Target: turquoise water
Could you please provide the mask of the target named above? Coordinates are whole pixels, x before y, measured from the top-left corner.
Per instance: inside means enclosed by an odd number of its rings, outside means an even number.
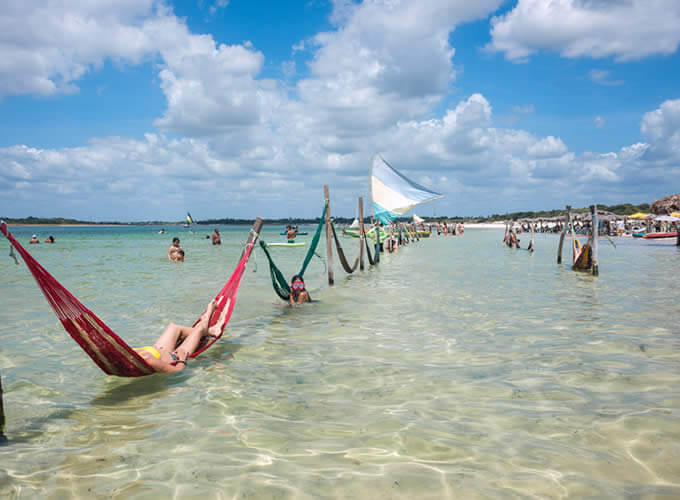
[[[243,279],[233,316],[221,341],[178,374],[125,380],[104,375],[61,327],[25,266],[13,264],[5,241],[0,258],[0,364],[10,446],[0,448],[0,497],[241,498],[655,498],[680,496],[680,335],[679,250],[672,241],[617,240],[616,249],[601,239],[599,278],[555,264],[557,236],[537,234],[535,254],[502,247],[502,230],[468,229],[464,237],[433,237],[384,256],[379,266],[348,277],[335,261],[335,287],[326,286],[325,263],[314,257],[305,277],[315,303],[289,309],[274,295],[264,255],[258,250]],[[53,233],[58,243],[26,247],[53,275],[132,346],[150,345],[169,322],[191,324],[231,274],[250,228],[222,227],[224,245],[215,248],[205,238],[213,229],[169,228],[165,236],[150,227],[24,228],[12,229],[22,243]],[[287,277],[297,272],[307,248],[276,248],[271,251]],[[185,263],[169,263],[165,253],[173,235],[179,235],[188,257]],[[279,227],[264,227],[266,241],[283,241]],[[358,240],[342,238],[349,259],[354,257]],[[325,257],[324,237],[318,251]]]

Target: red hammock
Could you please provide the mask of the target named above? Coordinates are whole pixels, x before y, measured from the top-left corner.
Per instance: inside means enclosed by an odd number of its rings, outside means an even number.
[[[20,244],[8,230],[6,225],[3,221],[0,225],[0,230],[22,257],[43,293],[67,332],[105,373],[122,377],[138,377],[156,373],[137,352],[129,346],[92,312],[80,302],[36,261]],[[212,317],[211,326],[218,321],[221,311],[227,307],[224,325],[217,337],[206,337],[190,357],[194,357],[204,351],[220,338],[233,310],[238,289],[247,262],[257,237],[249,238],[244,252],[236,268],[227,282],[215,298],[218,305]]]

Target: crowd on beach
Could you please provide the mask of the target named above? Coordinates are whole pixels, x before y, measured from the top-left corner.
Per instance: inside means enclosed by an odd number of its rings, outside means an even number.
[[[612,218],[604,220],[598,220],[598,232],[602,235],[623,237],[624,236],[632,236],[633,233],[640,232],[676,232],[678,227],[678,222],[672,221],[652,221],[648,224],[633,219],[621,218]],[[515,233],[529,232],[533,229],[536,233],[561,233],[564,228],[564,222],[558,221],[548,223],[527,221],[521,221],[513,224],[515,224]],[[574,233],[578,234],[590,234],[591,230],[591,224],[590,220],[581,220],[578,219],[573,222]]]

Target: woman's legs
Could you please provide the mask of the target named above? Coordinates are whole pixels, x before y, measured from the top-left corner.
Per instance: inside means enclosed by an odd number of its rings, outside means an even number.
[[[218,336],[221,331],[225,321],[228,308],[228,304],[226,304],[223,309],[217,322],[209,328],[210,316],[204,323],[203,318],[195,328],[194,327],[181,345],[174,350],[174,354],[181,360],[186,360],[197,348],[203,336],[209,335]],[[208,311],[211,317],[217,304],[213,301]]]
[[[183,339],[182,346],[187,342],[192,334],[197,335],[198,341],[203,334],[207,333],[210,319],[217,305],[213,299],[209,304],[206,310],[195,327],[182,326],[171,323],[153,345],[159,351],[162,359],[167,357],[166,361],[170,360],[170,355],[176,348],[178,342]],[[187,354],[191,354],[195,349],[195,347]]]

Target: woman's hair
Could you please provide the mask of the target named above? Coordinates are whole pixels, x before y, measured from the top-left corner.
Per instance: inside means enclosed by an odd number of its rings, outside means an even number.
[[[297,281],[302,281],[304,284],[304,280],[302,276],[297,274],[293,276],[291,280],[291,283]]]
[[[178,237],[174,237],[172,241],[173,243],[178,242],[179,244],[180,240]]]

